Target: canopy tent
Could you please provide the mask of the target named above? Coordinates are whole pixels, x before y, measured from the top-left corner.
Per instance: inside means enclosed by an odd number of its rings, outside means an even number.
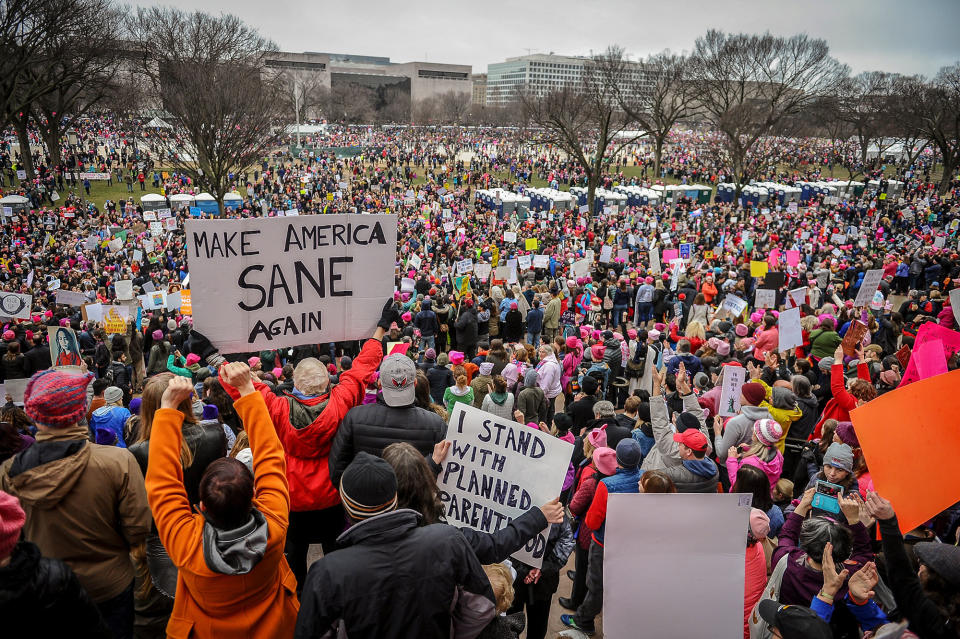
[[[219,207],[215,198],[208,193],[204,192],[195,196],[195,206],[201,209],[202,212],[207,213],[219,213]]]
[[[10,214],[26,213],[31,209],[30,202],[28,198],[18,195],[13,194],[2,198],[0,198],[0,205],[4,213],[8,213],[7,208]]]
[[[164,121],[158,117],[154,117],[146,126],[146,128],[172,129],[172,126]]]
[[[152,211],[165,208],[168,208],[166,199],[163,195],[149,193],[142,196],[141,199],[142,207],[144,211]]]
[[[169,200],[172,206],[170,207],[178,210],[186,208],[192,205],[194,201],[194,196],[189,194],[181,193],[169,195]]]

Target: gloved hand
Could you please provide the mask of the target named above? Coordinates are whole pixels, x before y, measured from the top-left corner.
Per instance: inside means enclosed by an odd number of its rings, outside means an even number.
[[[396,307],[394,299],[389,298],[383,308],[380,319],[377,326],[385,330],[389,330],[391,324],[395,322],[399,324],[401,320],[400,314]]]

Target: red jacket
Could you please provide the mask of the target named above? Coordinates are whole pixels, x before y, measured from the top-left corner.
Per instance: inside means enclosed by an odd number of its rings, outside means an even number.
[[[833,397],[828,401],[810,439],[819,439],[822,434],[822,427],[825,420],[834,419],[839,422],[850,421],[849,412],[857,407],[857,399],[846,390],[843,364],[834,364],[831,368],[831,386]],[[867,381],[871,381],[868,365],[864,363],[859,363],[857,369],[858,377]]]
[[[340,503],[339,493],[330,481],[328,458],[336,431],[348,411],[361,403],[364,396],[366,379],[379,367],[383,354],[380,340],[369,339],[349,370],[340,375],[339,382],[329,393],[316,398],[300,400],[287,393],[279,397],[265,384],[258,382],[253,384],[264,398],[271,419],[285,451],[287,477],[292,511],[308,511],[328,508]],[[309,408],[327,401],[327,404],[309,425],[299,429],[292,426],[290,418],[291,400]],[[225,382],[221,376],[221,383],[235,401],[239,396],[236,390]]]

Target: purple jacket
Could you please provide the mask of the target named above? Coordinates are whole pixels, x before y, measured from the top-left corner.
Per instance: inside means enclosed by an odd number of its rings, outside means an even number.
[[[782,581],[779,600],[781,604],[809,606],[810,602],[822,588],[823,582],[822,574],[809,567],[806,562],[807,553],[797,546],[803,518],[792,512],[787,517],[785,523],[780,531],[778,546],[772,554],[771,565],[775,566],[784,555],[788,555],[787,566]],[[844,566],[852,574],[873,559],[868,533],[862,522],[850,527],[853,537],[852,554]],[[843,585],[836,595],[837,601],[841,600],[847,594],[847,586]]]

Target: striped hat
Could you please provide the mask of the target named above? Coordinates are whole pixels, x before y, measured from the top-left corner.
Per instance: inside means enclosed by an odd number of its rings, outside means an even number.
[[[390,464],[380,458],[365,452],[359,452],[345,470],[340,482],[340,494],[345,511],[352,520],[359,521],[396,509],[397,505],[397,481],[395,473]]]
[[[50,369],[35,374],[28,383],[25,390],[25,412],[36,424],[52,428],[64,428],[77,424],[81,421],[86,410],[86,389],[93,376],[92,374],[80,375]]]
[[[758,441],[767,446],[772,446],[776,444],[783,435],[783,430],[781,426],[776,420],[766,418],[754,421],[754,433]]]

